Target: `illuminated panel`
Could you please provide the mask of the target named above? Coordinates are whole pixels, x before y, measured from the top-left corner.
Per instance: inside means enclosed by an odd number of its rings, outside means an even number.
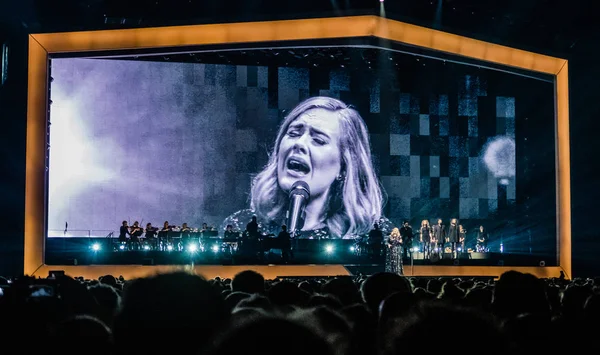
[[[568,276],[572,277],[572,269],[571,258],[572,254],[571,245],[571,201],[570,178],[569,105],[568,68],[568,63],[565,63],[556,78],[557,136],[557,183],[558,213],[559,253],[559,264]]]
[[[556,75],[557,125],[557,147],[559,243],[559,260],[561,268],[571,278],[570,178],[568,115],[568,73],[566,60],[528,52],[373,16],[347,17],[261,22],[98,31],[78,32],[30,35],[29,46],[28,114],[26,168],[25,273],[31,274],[43,265],[45,198],[44,194],[47,104],[47,76],[48,54],[70,52],[113,50],[143,49],[214,44],[224,44],[373,36],[407,44],[507,66]]]

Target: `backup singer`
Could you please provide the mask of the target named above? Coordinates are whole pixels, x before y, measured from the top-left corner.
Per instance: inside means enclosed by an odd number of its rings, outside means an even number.
[[[306,204],[302,227],[298,237],[319,239],[326,238],[351,238],[368,233],[373,223],[378,223],[383,233],[389,233],[392,227],[391,222],[382,216],[383,193],[373,167],[368,131],[360,114],[353,108],[339,100],[327,97],[312,97],[300,103],[287,115],[279,129],[268,164],[252,181],[250,209],[240,211],[225,219],[221,228],[228,224],[240,229],[253,214],[261,220],[260,230],[277,230],[284,222],[289,203],[289,192],[295,181],[304,180],[310,187],[310,197]]]
[[[423,245],[423,252],[425,258],[431,258],[432,244],[435,244],[431,228],[428,220],[424,220],[421,222],[420,233],[420,241]]]
[[[446,228],[441,219],[437,219],[437,224],[432,227],[433,239],[437,242],[437,246],[440,254],[444,253],[444,245],[446,238]]]
[[[458,223],[457,219],[452,219],[449,226],[446,241],[451,244],[451,250],[452,256],[454,259],[457,245],[458,242],[459,244],[459,230]]]
[[[399,230],[401,237],[403,241],[403,258],[407,258],[412,255],[412,251],[411,250],[413,247],[413,230],[408,221],[405,221],[403,227]]]

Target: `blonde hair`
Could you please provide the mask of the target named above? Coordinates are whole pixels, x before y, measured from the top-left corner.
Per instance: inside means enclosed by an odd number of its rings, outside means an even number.
[[[278,155],[281,142],[291,124],[301,115],[309,110],[316,109],[324,109],[336,113],[340,124],[340,134],[339,145],[341,165],[341,174],[342,179],[334,181],[330,192],[328,209],[325,222],[331,234],[337,236],[355,235],[368,233],[374,221],[380,218],[384,201],[384,193],[376,176],[372,163],[370,143],[367,128],[361,116],[355,109],[336,99],[327,97],[312,97],[298,104],[285,118],[279,129],[272,152],[265,168],[253,180],[251,191],[251,207],[258,217],[266,221],[275,221],[284,217],[287,206],[288,198],[287,193],[281,189],[278,183],[277,170]]]

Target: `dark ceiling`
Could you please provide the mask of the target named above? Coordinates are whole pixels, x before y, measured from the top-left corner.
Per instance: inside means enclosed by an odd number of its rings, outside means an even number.
[[[46,32],[110,28],[121,28],[223,22],[247,21],[366,14],[380,15],[380,2],[376,0],[305,0],[299,1],[265,0],[22,0],[18,1],[0,0],[7,3],[0,13],[0,23],[13,30],[18,27],[27,32]],[[567,2],[560,0],[388,0],[384,2],[386,17],[474,37],[498,43],[544,52],[549,54],[566,56],[577,46],[582,36],[590,36],[597,25],[595,19],[594,1],[579,0]]]

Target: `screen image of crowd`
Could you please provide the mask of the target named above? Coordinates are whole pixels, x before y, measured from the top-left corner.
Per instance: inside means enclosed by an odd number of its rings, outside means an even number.
[[[401,229],[410,220],[421,250],[430,254],[449,246],[451,253],[459,249],[487,250],[475,235],[481,225],[497,234],[522,233],[532,221],[524,220],[517,205],[519,173],[516,154],[519,122],[517,107],[523,95],[507,96],[510,90],[497,89],[498,78],[484,71],[457,71],[429,94],[411,93],[415,78],[392,75],[383,70],[362,75],[342,68],[320,69],[252,66],[95,59],[59,58],[53,60],[49,174],[48,237],[110,235],[126,244],[119,249],[181,250],[186,248],[185,237],[197,241],[195,248],[206,248],[201,242],[204,237],[228,239],[232,232],[242,238],[253,215],[257,217],[261,234],[276,239],[285,224],[293,239],[365,238],[376,223],[387,241],[394,228]],[[299,181],[305,181],[311,190],[296,226],[289,226],[291,185]],[[448,238],[421,232],[420,218],[428,219],[432,229],[442,217],[446,230],[454,218],[459,221]],[[147,226],[147,222],[181,221],[166,229]],[[117,232],[124,219],[130,224],[138,220],[135,231]],[[538,233],[550,241],[554,232],[549,229]],[[503,225],[525,227],[497,233]],[[211,232],[198,226],[207,221],[213,226]]]
[[[131,280],[109,275],[93,280],[67,276],[57,272],[46,278],[0,278],[0,311],[3,326],[2,339],[21,339],[25,334],[36,339],[26,344],[22,341],[4,342],[3,354],[38,354],[52,348],[63,354],[146,354],[150,353],[239,354],[387,354],[439,354],[439,346],[458,347],[461,353],[470,354],[485,352],[492,354],[564,353],[564,348],[556,343],[568,339],[592,340],[598,331],[600,279],[539,278],[511,270],[502,274],[498,280],[471,278],[407,278],[393,273],[323,278],[287,278],[267,280],[254,271],[243,271],[231,279],[216,278],[208,280],[193,274],[178,272]],[[597,342],[587,341],[585,347],[592,352],[600,350]],[[433,337],[444,344],[431,343]]]

